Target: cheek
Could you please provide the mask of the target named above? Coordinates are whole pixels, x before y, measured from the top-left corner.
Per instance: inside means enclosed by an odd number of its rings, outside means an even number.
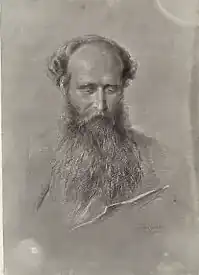
[[[115,109],[116,105],[117,106],[121,99],[122,98],[121,95],[113,94],[115,95],[108,95],[106,100],[107,102],[107,106],[109,110],[111,110]]]
[[[90,98],[87,97],[80,94],[75,90],[70,90],[69,94],[71,103],[77,108],[80,110],[78,111],[84,111],[84,109],[86,109],[90,103]]]

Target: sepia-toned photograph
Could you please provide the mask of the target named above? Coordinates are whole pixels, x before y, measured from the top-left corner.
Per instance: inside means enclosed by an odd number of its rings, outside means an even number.
[[[2,145],[3,257],[4,265],[2,274],[12,275],[199,275],[199,45],[199,0],[193,0],[9,0],[5,0],[1,9],[1,75]]]

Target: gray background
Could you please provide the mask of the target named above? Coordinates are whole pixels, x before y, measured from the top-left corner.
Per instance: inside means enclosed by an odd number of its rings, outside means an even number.
[[[133,84],[126,92],[126,101],[129,106],[130,116],[133,124],[141,129],[147,134],[157,138],[178,154],[187,158],[189,182],[177,182],[180,193],[184,185],[191,191],[195,193],[194,185],[195,175],[192,166],[192,147],[189,102],[191,88],[190,75],[192,64],[192,57],[194,37],[194,32],[193,28],[180,27],[165,18],[157,9],[152,0],[119,1],[111,7],[103,0],[84,1],[78,0],[69,1],[65,0],[5,0],[2,10],[3,44],[2,70],[3,92],[3,172],[4,194],[4,224],[7,247],[12,246],[23,227],[22,218],[25,223],[31,213],[32,208],[40,187],[40,182],[36,182],[31,193],[27,195],[28,177],[30,172],[27,167],[30,156],[33,156],[54,143],[57,119],[61,110],[61,95],[46,76],[46,58],[61,44],[66,40],[78,35],[94,33],[106,36],[116,40],[127,48],[139,60],[140,66],[136,79]],[[45,160],[38,165],[42,171],[44,165]],[[187,199],[192,206],[191,199],[187,194]]]

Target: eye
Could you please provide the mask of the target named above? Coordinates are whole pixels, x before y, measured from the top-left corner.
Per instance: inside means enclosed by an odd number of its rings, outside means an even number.
[[[86,88],[82,88],[78,89],[80,93],[81,93],[85,95],[90,95],[94,93],[95,92],[95,88],[93,87],[84,87]]]
[[[118,86],[109,86],[105,88],[105,91],[109,94],[113,94],[117,93],[118,89]]]
[[[82,93],[87,94],[92,94],[96,91],[94,89],[90,88],[85,88],[87,89],[83,89],[82,92]]]

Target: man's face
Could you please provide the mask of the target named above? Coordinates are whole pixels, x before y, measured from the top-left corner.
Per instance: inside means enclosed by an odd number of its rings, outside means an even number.
[[[106,45],[102,44],[90,45],[86,45],[75,52],[72,56],[69,62],[68,69],[71,76],[70,82],[69,93],[70,102],[76,109],[83,120],[87,121],[97,115],[102,115],[110,118],[123,97],[122,79],[121,79],[123,67],[120,58],[109,48]]]

